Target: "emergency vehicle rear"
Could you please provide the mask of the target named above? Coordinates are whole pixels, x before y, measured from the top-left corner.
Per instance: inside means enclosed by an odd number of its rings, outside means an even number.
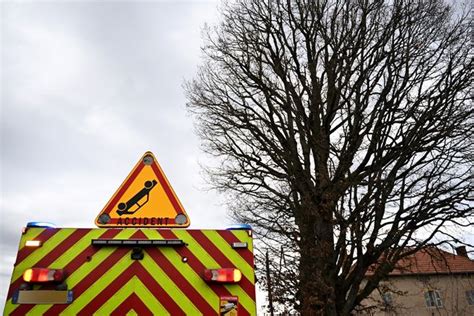
[[[190,220],[153,154],[147,151],[141,158],[97,217],[95,223],[99,228],[57,228],[45,223],[29,223],[23,230],[4,311],[4,315],[134,315],[256,315],[254,260],[251,228],[247,225],[239,225],[228,230],[188,229]]]
[[[256,315],[254,267],[251,230],[199,230],[167,229],[103,229],[46,228],[26,227],[22,236],[4,312],[7,315],[61,315],[123,315],[128,314],[151,315]]]

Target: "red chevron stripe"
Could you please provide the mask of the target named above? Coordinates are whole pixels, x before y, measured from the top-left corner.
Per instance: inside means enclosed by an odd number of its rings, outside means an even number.
[[[37,306],[34,304],[22,304],[11,313],[9,315],[15,316],[18,315],[18,316],[22,315],[26,315],[27,312],[35,306]]]
[[[137,271],[137,275],[142,282],[160,302],[166,310],[170,312],[171,315],[185,315],[184,311],[180,307],[177,302],[173,301],[171,297],[167,294],[142,265],[138,265]],[[159,291],[160,288],[163,291]]]
[[[87,258],[91,256],[99,250],[100,248],[90,246],[85,249],[79,254],[62,269],[67,272],[72,271],[76,271],[80,266],[86,262]],[[36,305],[33,304],[24,304],[15,309],[12,315],[24,315],[31,309]],[[121,231],[117,229],[109,229],[104,232],[99,238],[112,238]],[[20,283],[16,286],[11,286],[10,289],[18,289]],[[66,281],[67,283],[67,278]]]
[[[61,255],[72,246],[86,234],[91,230],[89,229],[79,229],[75,231],[60,243],[52,250],[33,266],[29,268],[36,267],[48,267],[53,262]],[[18,289],[20,285],[23,281],[22,276],[21,276],[14,281],[13,281],[8,294],[7,299],[9,299],[13,294],[14,290]]]
[[[187,247],[181,247],[176,249],[179,254],[183,257],[185,257],[188,259],[187,263],[197,274],[202,276],[205,269],[208,269],[199,260]],[[213,284],[209,284],[212,290],[219,296],[233,296],[226,288],[221,285]],[[168,230],[160,230],[159,232],[164,238],[171,239],[179,239],[172,231]]]
[[[77,315],[91,315],[95,312],[110,299],[113,299],[113,295],[121,289],[133,276],[137,276],[148,289],[160,302],[167,311],[172,315],[185,315],[184,311],[183,311],[154,279],[138,261],[134,261],[125,271],[100,293],[81,310]]]
[[[105,213],[108,214],[112,211],[114,206],[117,205],[118,202],[125,192],[136,178],[145,165],[140,161],[138,166],[133,172],[123,185],[120,188],[118,192],[114,195],[112,200],[107,204],[107,207],[101,214]]]
[[[75,297],[78,297],[90,287],[93,283],[99,279],[101,275],[105,274],[110,268],[125,255],[130,251],[124,248],[118,248],[109,256],[87,276],[86,276],[74,287],[72,289]],[[69,306],[67,305],[53,305],[44,315],[57,315]]]
[[[198,309],[206,315],[215,313],[215,309],[211,307],[207,301],[201,296],[189,282],[173,265],[164,255],[160,248],[151,248],[147,249],[146,253],[150,255],[155,262],[170,278],[180,289],[193,303]],[[142,236],[138,237],[148,239],[148,237],[140,231]]]
[[[124,255],[129,253],[129,249],[123,248],[117,248],[87,276],[85,277],[73,288],[74,297],[78,297],[85,291],[97,280],[112,267],[115,263],[121,259]],[[49,309],[48,309],[45,315],[57,315],[65,309],[66,309],[68,305],[54,305]]]
[[[153,316],[153,314],[147,307],[139,298],[135,293],[132,293],[129,297],[120,304],[111,314],[111,316],[117,316],[124,315],[133,309],[137,314],[141,316],[143,315],[147,316],[148,315]]]
[[[152,248],[146,251],[152,258],[155,262],[170,278],[180,289],[192,302],[204,315],[210,315],[215,313],[215,308],[212,308],[209,304],[196,290],[186,279],[168,260],[162,253],[161,251],[156,248]]]
[[[94,247],[91,245],[86,248],[72,260],[64,267],[65,272],[72,271],[76,271],[80,266],[84,264],[85,261],[89,260],[94,254],[100,250],[100,248],[98,247]],[[107,239],[115,237],[122,230],[118,229],[107,229],[103,234],[98,237],[98,238],[102,238]]]
[[[185,257],[188,259],[187,263],[198,275],[202,275],[205,269],[210,268],[203,265],[199,260],[187,247],[180,247],[175,250],[180,254],[181,257]],[[223,285],[213,284],[209,284],[209,286],[214,292],[217,296],[221,297],[226,296],[233,296]],[[169,239],[180,239],[170,230],[159,230],[159,232],[164,238]],[[243,306],[239,306],[239,315],[243,315],[245,316],[250,315],[250,312],[246,310]]]
[[[243,249],[235,249],[236,252],[239,253],[242,258],[252,267],[254,267],[253,255],[251,251],[247,248]],[[218,232],[222,238],[223,238],[231,245],[235,242],[242,242],[230,231],[219,230]]]
[[[201,232],[203,231],[195,230],[188,230],[188,232],[208,253],[221,267],[235,268],[231,261]],[[242,288],[249,296],[251,298],[255,301],[255,288],[253,284],[242,274],[242,278],[239,284]]]
[[[43,243],[50,238],[56,233],[60,230],[58,229],[51,229],[47,228],[36,237],[35,236],[34,240],[38,240],[42,242]],[[38,248],[30,247],[23,247],[18,253],[16,261],[16,265],[17,264],[22,261]]]

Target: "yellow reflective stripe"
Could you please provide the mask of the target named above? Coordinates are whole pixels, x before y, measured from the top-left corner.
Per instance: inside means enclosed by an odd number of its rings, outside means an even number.
[[[91,230],[78,241],[73,246],[68,249],[59,257],[53,262],[51,264],[49,267],[54,268],[63,268],[73,260],[79,254],[83,251],[89,246],[91,245],[91,240],[100,236],[105,231],[101,230]]]
[[[204,282],[200,274],[197,272],[186,263],[182,263],[182,258],[180,254],[172,248],[160,248],[161,252],[171,263],[190,284],[205,300],[209,305],[217,310],[217,308],[219,305],[219,298],[215,292]],[[150,239],[164,239],[156,230],[144,230],[145,235]]]
[[[207,268],[216,268],[221,267],[202,247],[189,233],[184,230],[174,230],[175,235],[180,239],[184,240],[188,244],[188,248],[199,261]],[[255,307],[255,303],[246,293],[240,286],[236,285],[225,286],[231,294],[239,297],[239,301],[245,309],[251,313],[254,313]]]
[[[127,316],[134,316],[138,315],[133,309],[129,311],[126,315]]]
[[[12,299],[8,299],[6,303],[4,309],[4,314],[2,315],[7,315],[11,314],[18,305],[12,303]]]
[[[81,281],[85,278],[101,263],[117,248],[107,247],[103,248],[92,256],[91,261],[81,265],[78,269],[74,271],[69,275],[67,277],[66,281],[69,289],[71,289],[77,285]],[[37,315],[43,313],[51,307],[51,305],[37,305],[31,309],[32,313]],[[136,231],[132,230],[123,230],[113,238],[122,239],[129,238]],[[71,305],[75,305],[77,297],[75,297]],[[105,231],[101,229],[100,232],[102,233]],[[82,297],[85,293],[80,296]]]
[[[33,240],[39,236],[45,229],[46,228],[27,228],[26,233],[23,235],[22,235],[19,246],[19,250],[20,250],[25,247],[25,244],[27,240]]]
[[[118,248],[111,247],[106,247],[101,249],[97,252],[91,257],[91,261],[86,263],[82,265],[67,278],[68,287],[72,288],[75,286],[86,277],[101,263],[111,254]],[[130,237],[134,232],[134,231],[123,230],[113,238],[116,239],[125,239]]]
[[[111,298],[95,312],[94,315],[110,315],[133,291],[136,277],[134,276],[120,289],[110,297]]]
[[[232,247],[225,239],[223,239],[217,231],[209,230],[202,230],[203,233],[235,266],[239,268],[244,276],[253,284],[255,283],[254,278],[254,272],[252,268]]]
[[[247,242],[248,244],[248,250],[253,253],[253,238],[252,238],[249,236],[247,231],[243,230],[231,230],[231,231],[237,239],[242,242]]]
[[[155,296],[153,296],[146,286],[135,276],[134,276],[118,291],[98,310],[93,315],[110,315],[115,309],[133,293],[135,293],[139,298],[147,307],[151,311],[155,314],[164,315],[169,315],[168,311],[162,306]],[[136,314],[135,311],[131,310]]]
[[[137,278],[137,284],[135,288],[135,293],[145,305],[149,308],[152,313],[162,315],[169,315],[169,313],[165,308],[159,301],[141,281]]]
[[[225,286],[229,292],[233,295],[238,297],[239,303],[243,305],[248,312],[252,315],[256,315],[256,302],[251,298],[250,297],[247,292],[242,289],[241,287],[236,284],[227,284],[229,285],[225,285]]]
[[[74,303],[67,307],[61,314],[70,315],[75,315],[87,305],[93,299],[116,279],[133,262],[130,258],[130,256],[124,255],[121,259],[97,280],[84,292],[80,296],[75,299]]]
[[[173,232],[178,238],[182,240],[188,244],[188,248],[199,260],[206,268],[216,268],[221,267],[217,263],[202,247],[189,233],[183,230],[174,230]]]
[[[75,231],[75,229],[61,229],[45,242],[42,246],[38,248],[15,267],[14,272],[12,278],[12,283],[16,281],[20,277],[26,269],[34,267],[34,265],[54,249],[54,248]]]
[[[145,254],[144,258],[140,262],[141,264],[170,297],[172,298],[174,302],[178,302],[181,309],[188,315],[196,315],[201,314],[199,310],[194,306],[193,302],[189,299],[160,267],[155,263],[151,257]]]
[[[45,228],[28,228],[25,234],[23,234],[20,240],[17,255],[18,256],[19,251],[26,247],[25,246],[26,241],[31,240],[35,240],[44,230],[45,232]],[[4,315],[7,315],[14,311],[19,305],[15,304],[12,303],[12,299],[11,298],[6,301],[4,309]],[[16,266],[12,274],[10,284],[11,284],[16,281],[17,278],[19,273],[14,273],[15,271],[21,273],[20,276],[23,274],[24,270],[18,270]]]
[[[31,310],[27,312],[26,315],[29,316],[41,315],[43,314],[39,314],[32,312]],[[54,305],[49,304],[48,305],[44,305],[50,307]],[[20,306],[19,304],[18,306]]]
[[[19,251],[25,247],[25,243],[29,240],[33,240],[39,236],[44,230],[45,232],[45,228],[28,228],[25,234],[21,236],[19,247]],[[7,300],[7,301],[4,308],[4,315],[7,315],[14,311],[19,305],[15,304],[12,303],[12,299],[11,298]],[[18,274],[21,273],[20,276],[23,274],[24,270],[21,270],[21,265],[19,270],[16,266],[14,272],[16,271],[18,273],[12,273],[12,276],[10,284],[11,284],[16,281],[17,277],[18,279]],[[38,259],[36,262],[39,261]]]

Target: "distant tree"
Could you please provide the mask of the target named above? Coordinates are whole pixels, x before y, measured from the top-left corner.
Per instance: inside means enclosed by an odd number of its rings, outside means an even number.
[[[187,83],[188,108],[195,116],[205,151],[218,158],[218,163],[208,168],[213,186],[229,194],[233,215],[237,220],[252,224],[260,238],[260,253],[270,250],[275,300],[285,309],[293,309],[303,314],[347,315],[367,297],[393,268],[394,262],[429,243],[460,242],[452,229],[473,224],[473,67],[471,45],[472,19],[467,8],[455,10],[441,0],[398,1],[351,0],[291,1],[238,0],[223,4],[221,22],[205,32],[204,62],[194,80]],[[366,279],[366,271],[376,263],[375,273]]]

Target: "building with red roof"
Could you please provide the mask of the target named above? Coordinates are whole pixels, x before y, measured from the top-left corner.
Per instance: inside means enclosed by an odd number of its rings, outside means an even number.
[[[455,254],[430,245],[400,260],[384,282],[382,282],[378,290],[373,292],[371,296],[363,302],[364,309],[359,314],[380,315],[459,315],[474,316],[474,260],[470,259],[465,247],[458,247]],[[367,272],[367,278],[373,274],[374,268]]]

